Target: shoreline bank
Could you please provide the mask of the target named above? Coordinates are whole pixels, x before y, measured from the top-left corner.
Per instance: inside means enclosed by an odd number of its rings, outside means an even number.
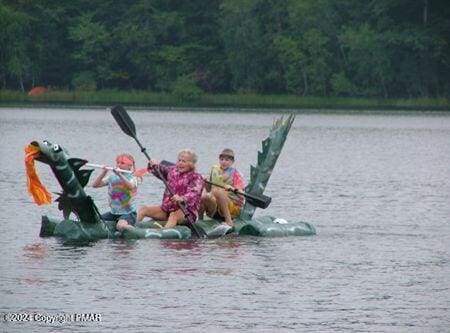
[[[92,92],[76,91],[48,91],[42,94],[30,96],[26,93],[7,90],[0,90],[0,107],[12,107],[16,106],[29,107],[56,107],[60,106],[67,107],[102,107],[120,104],[138,108],[150,107],[177,108],[242,109],[264,109],[268,111],[275,109],[283,109],[301,112],[312,112],[316,110],[321,112],[341,110],[346,111],[436,111],[450,111],[450,99],[440,98],[383,99],[332,97],[305,97],[285,95],[261,95],[227,94],[215,95],[203,94],[191,100],[171,94],[139,91],[127,91],[105,90]]]

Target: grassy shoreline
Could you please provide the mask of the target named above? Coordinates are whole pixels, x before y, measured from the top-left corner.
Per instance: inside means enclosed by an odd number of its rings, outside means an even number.
[[[450,100],[445,98],[436,98],[386,99],[327,97],[307,97],[284,95],[216,94],[218,95],[202,94],[193,101],[182,99],[173,94],[138,91],[103,90],[94,92],[78,91],[49,91],[40,95],[30,96],[26,93],[8,90],[0,90],[0,106],[22,105],[31,106],[56,105],[72,106],[98,106],[120,104],[138,107],[175,107],[242,108],[287,109],[310,110],[314,109],[321,110],[394,110],[429,111],[450,111]]]

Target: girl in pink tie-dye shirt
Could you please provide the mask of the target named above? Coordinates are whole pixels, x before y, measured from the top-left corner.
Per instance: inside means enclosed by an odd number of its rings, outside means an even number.
[[[150,217],[157,220],[166,221],[165,228],[172,228],[178,224],[184,224],[187,222],[183,212],[180,208],[180,205],[184,205],[191,221],[194,222],[197,218],[200,207],[201,196],[204,186],[202,175],[195,171],[195,166],[197,161],[197,157],[194,151],[186,149],[179,152],[176,165],[169,165],[160,164],[155,160],[150,160],[148,168],[154,175],[158,175],[154,168],[158,168],[162,176],[167,182],[168,185],[172,190],[175,195],[171,196],[170,192],[166,189],[160,206],[143,206],[138,209],[137,221],[141,221],[144,217]]]

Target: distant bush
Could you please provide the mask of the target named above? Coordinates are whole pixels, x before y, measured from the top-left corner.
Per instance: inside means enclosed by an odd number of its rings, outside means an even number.
[[[331,80],[331,85],[334,97],[335,96],[343,96],[341,97],[353,96],[357,95],[357,87],[354,86],[346,76],[344,72],[340,72],[332,75]]]
[[[75,90],[86,91],[95,91],[97,88],[95,79],[93,73],[88,71],[83,71],[85,72],[77,73],[72,80],[72,85]]]
[[[199,100],[202,94],[202,90],[197,86],[193,75],[183,75],[178,78],[172,85],[172,93],[178,98],[182,101],[189,102],[195,102]]]

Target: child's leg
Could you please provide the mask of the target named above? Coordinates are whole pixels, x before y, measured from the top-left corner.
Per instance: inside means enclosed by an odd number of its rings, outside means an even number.
[[[204,211],[205,213],[206,211],[207,216],[212,217],[214,216],[217,210],[217,206],[216,199],[211,195],[203,195],[201,199],[201,206],[199,214],[199,218],[202,219]]]
[[[138,210],[137,217],[137,221],[140,222],[145,217],[149,217],[154,219],[163,221],[167,220],[168,216],[167,217],[167,212],[163,211],[159,206],[140,206]]]
[[[228,225],[233,226],[234,224],[232,219],[231,216],[229,208],[229,199],[225,192],[225,191],[218,189],[214,189],[212,192],[217,201],[218,208],[222,216],[224,217],[225,221]]]
[[[124,214],[120,216],[116,224],[116,229],[120,232],[124,230],[126,228],[134,226],[136,222],[136,212],[132,212],[128,214]]]
[[[166,224],[164,228],[172,228],[176,226],[177,224],[181,224],[184,222],[185,218],[183,213],[181,209],[179,209],[175,211],[170,213]]]
[[[129,221],[122,219],[118,220],[118,221],[116,225],[116,229],[120,232],[124,230],[125,228],[130,227],[132,226],[127,222]]]

